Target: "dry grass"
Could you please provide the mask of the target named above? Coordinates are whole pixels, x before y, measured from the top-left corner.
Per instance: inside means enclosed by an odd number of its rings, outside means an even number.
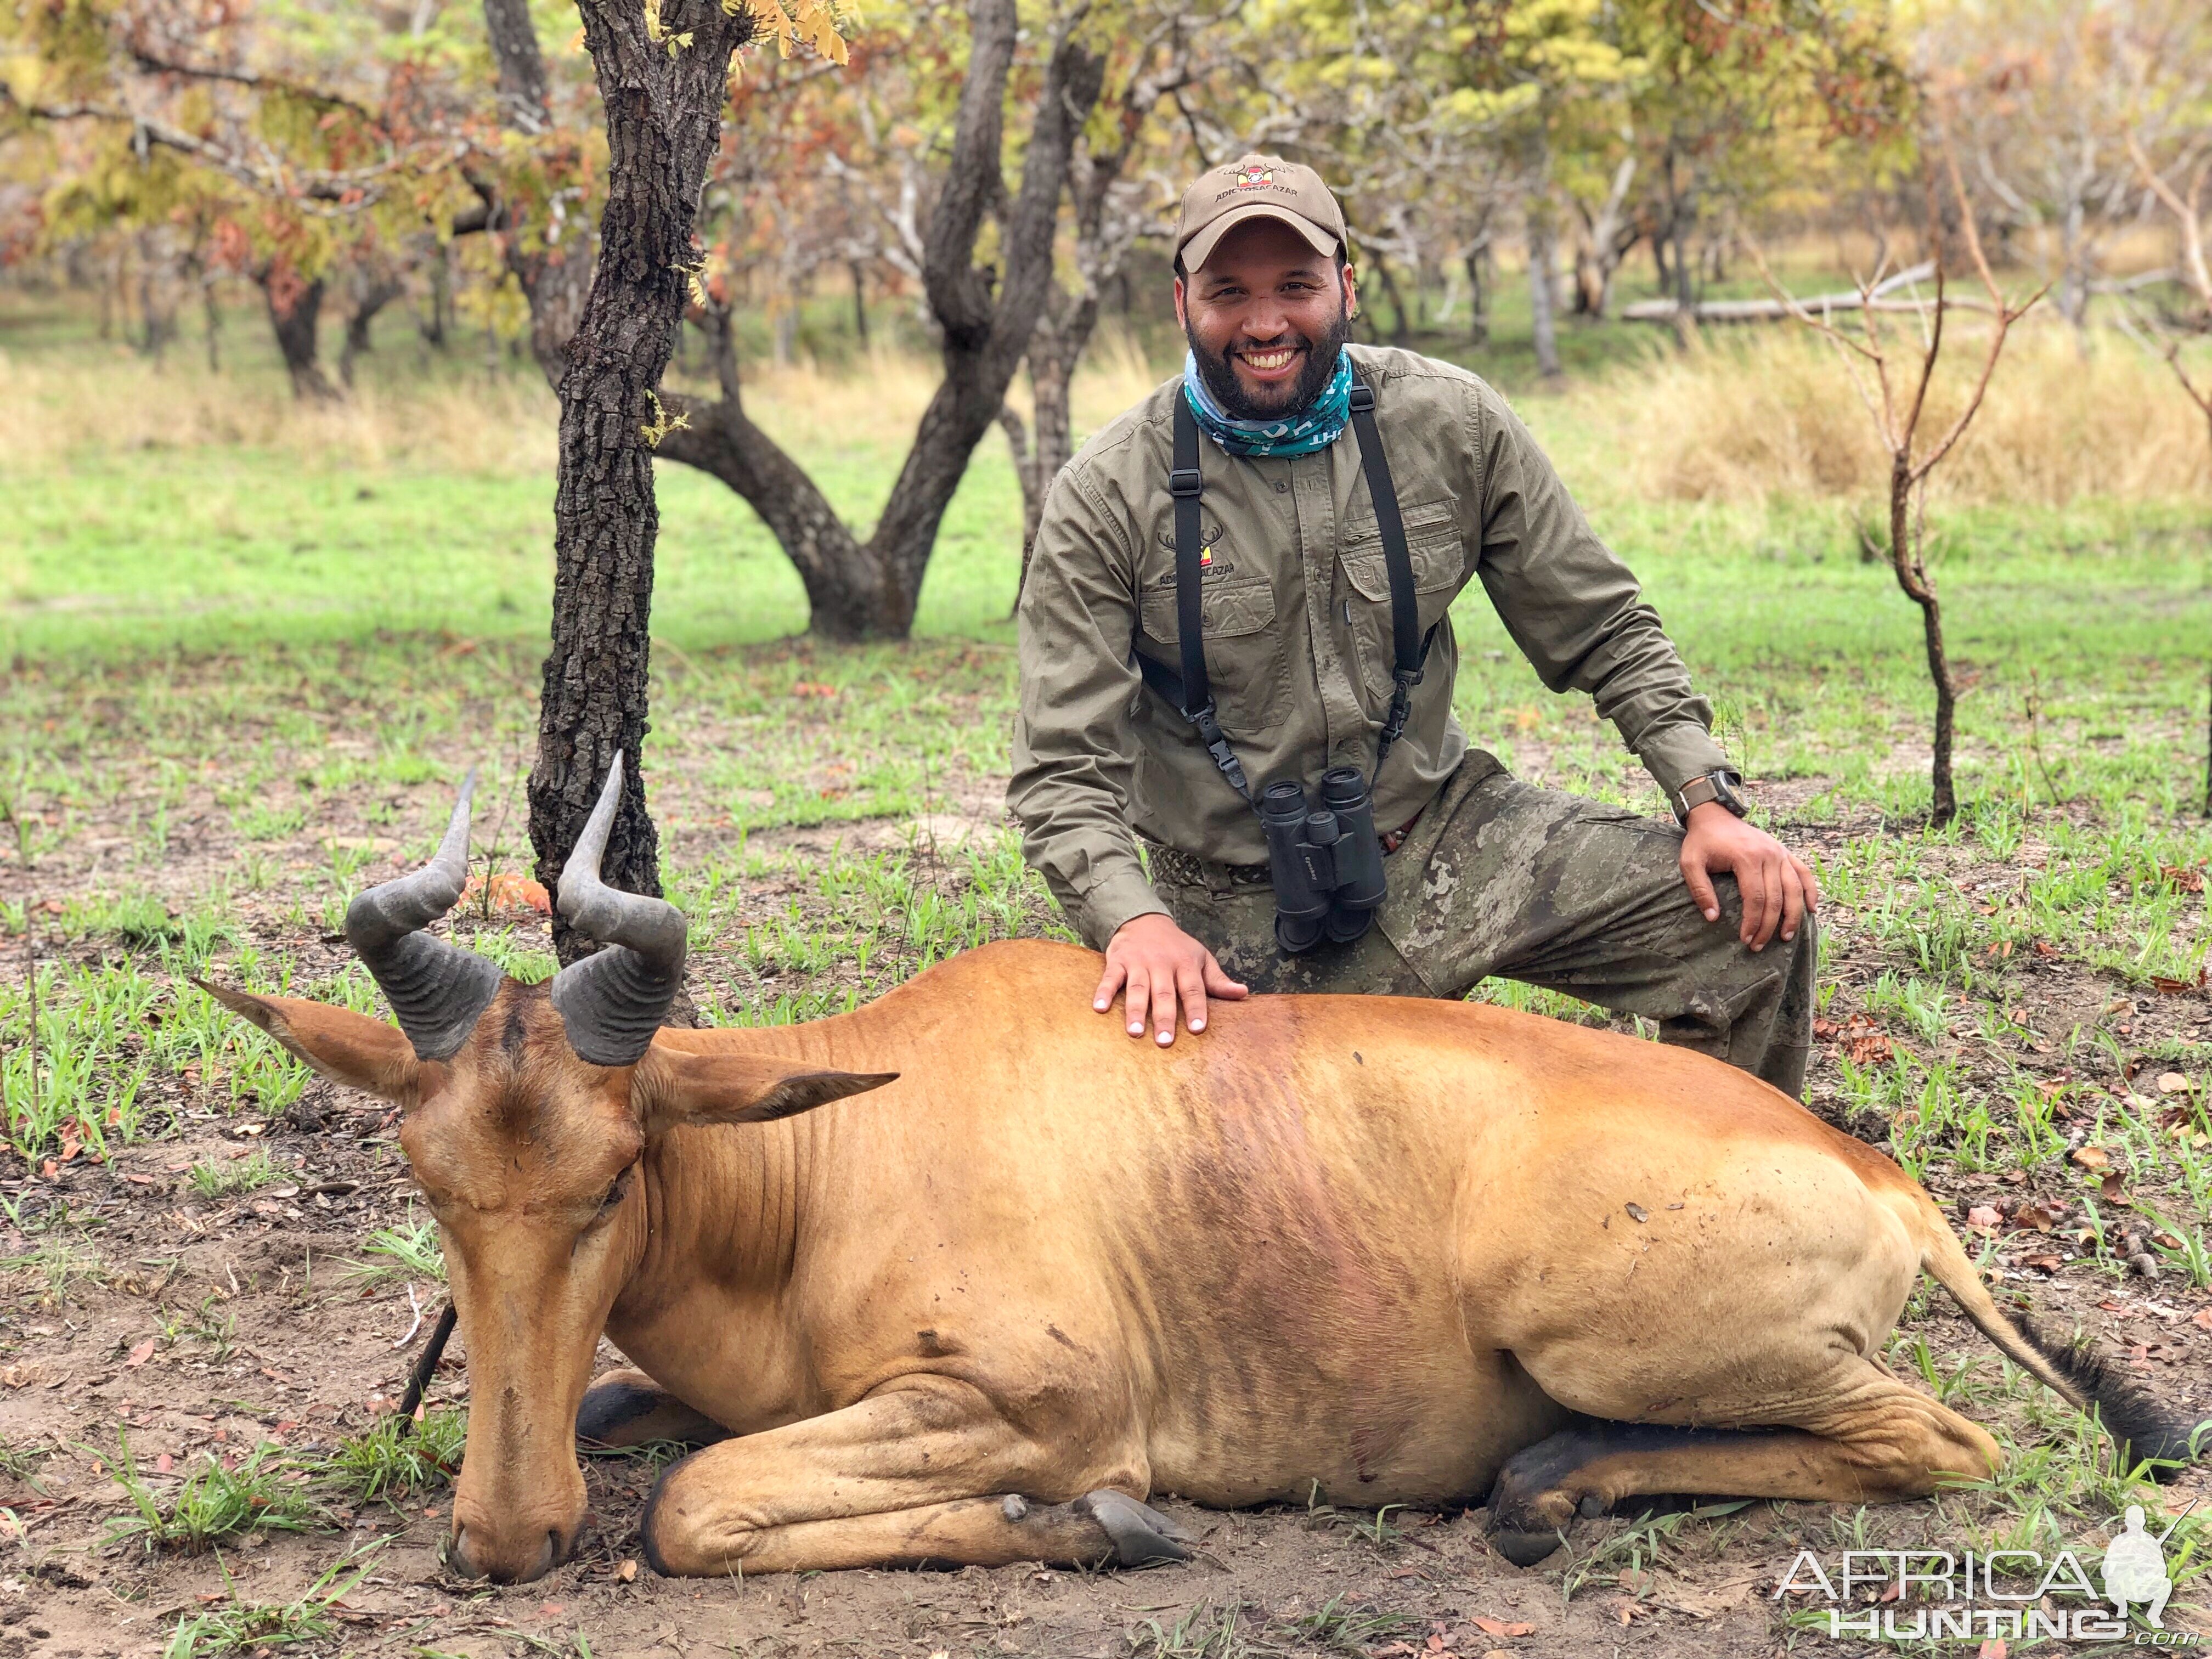
[[[1717,338],[1702,349],[1622,370],[1565,396],[1562,410],[1605,454],[1618,490],[1646,497],[1738,501],[1770,496],[1860,497],[1880,488],[1887,461],[1869,415],[1831,346],[1795,328]],[[2086,363],[2064,329],[2048,325],[2016,332],[1973,428],[1935,477],[1937,494],[1950,501],[2063,505],[2080,498],[2212,499],[2212,445],[2166,368],[2118,333],[2101,334]],[[1978,368],[1980,343],[1971,323],[1952,337],[1923,429],[1946,430]]]
[[[213,447],[264,448],[309,461],[378,467],[398,462],[431,462],[447,471],[500,472],[549,470],[554,459],[555,403],[542,382],[520,374],[467,383],[427,384],[398,394],[365,387],[342,404],[313,407],[298,404],[274,376],[212,374],[180,362],[160,368],[134,356],[35,361],[0,354],[0,471],[27,471],[64,464],[73,455],[120,451]]]
[[[544,473],[553,466],[557,409],[552,393],[526,368],[500,377],[419,382],[403,391],[364,386],[340,404],[300,405],[273,373],[210,374],[181,357],[163,368],[120,350],[112,356],[74,355],[66,362],[0,354],[0,474],[65,465],[71,458],[121,451],[240,447],[275,451],[313,464],[375,468],[410,463],[456,472]],[[808,364],[747,368],[744,392],[748,411],[801,457],[862,444],[902,453],[938,383],[939,369],[933,358],[879,350],[860,364],[836,374]],[[1103,330],[1073,389],[1078,431],[1093,430],[1144,395],[1163,377],[1124,335]],[[1026,391],[1017,384],[1012,400],[1027,415]]]

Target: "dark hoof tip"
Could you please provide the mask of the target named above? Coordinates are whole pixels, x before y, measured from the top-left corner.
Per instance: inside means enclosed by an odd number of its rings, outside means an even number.
[[[1510,1528],[1502,1528],[1492,1533],[1490,1539],[1491,1547],[1511,1565],[1524,1568],[1534,1566],[1547,1559],[1560,1547],[1562,1540],[1558,1531],[1523,1531]]]
[[[1073,1508],[1095,1518],[1113,1542],[1118,1564],[1124,1567],[1141,1566],[1157,1561],[1182,1561],[1189,1559],[1188,1534],[1170,1518],[1116,1489],[1098,1489],[1075,1501]]]

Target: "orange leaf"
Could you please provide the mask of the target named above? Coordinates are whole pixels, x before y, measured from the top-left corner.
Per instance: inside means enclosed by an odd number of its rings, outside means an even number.
[[[156,1346],[156,1338],[149,1337],[131,1349],[125,1361],[126,1367],[134,1368],[143,1365],[152,1355]]]
[[[1475,1627],[1484,1634],[1498,1638],[1514,1638],[1533,1634],[1535,1627],[1532,1624],[1517,1621],[1507,1621],[1477,1616],[1471,1620]]]
[[[2101,1170],[2108,1167],[2110,1161],[2109,1155],[2102,1147],[2092,1145],[2076,1148],[2069,1155],[2069,1161],[2080,1167],[2092,1170]]]

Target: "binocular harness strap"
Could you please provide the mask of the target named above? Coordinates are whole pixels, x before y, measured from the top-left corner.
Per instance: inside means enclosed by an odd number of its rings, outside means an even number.
[[[1249,801],[1252,796],[1243,767],[1218,723],[1204,657],[1202,641],[1202,530],[1200,503],[1202,489],[1197,424],[1187,398],[1176,398],[1170,492],[1173,498],[1176,551],[1177,623],[1182,667],[1181,696],[1176,701],[1180,713],[1194,727],[1221,774]]]
[[[1200,432],[1186,397],[1175,398],[1170,493],[1173,498],[1176,558],[1176,584],[1181,680],[1142,653],[1135,653],[1146,684],[1176,707],[1197,732],[1218,769],[1236,790],[1257,807],[1242,765],[1219,724],[1205,661],[1202,637],[1202,540]],[[1364,475],[1375,507],[1391,598],[1394,656],[1392,701],[1378,738],[1376,770],[1402,733],[1410,713],[1411,690],[1420,681],[1433,629],[1426,638],[1420,633],[1411,558],[1392,478],[1374,416],[1375,398],[1371,388],[1356,373],[1350,393],[1351,422],[1358,438]]]
[[[1356,376],[1349,395],[1350,418],[1358,441],[1362,467],[1376,512],[1391,596],[1394,644],[1393,695],[1389,709],[1378,738],[1376,774],[1409,718],[1411,690],[1422,678],[1427,644],[1420,635],[1411,560],[1395,489],[1374,416],[1375,395],[1363,378]]]

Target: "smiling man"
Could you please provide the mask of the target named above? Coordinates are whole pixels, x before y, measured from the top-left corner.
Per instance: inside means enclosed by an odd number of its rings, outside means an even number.
[[[1808,866],[1744,817],[1738,778],[1709,732],[1711,712],[1628,569],[1597,539],[1534,441],[1492,389],[1466,371],[1407,352],[1347,345],[1357,297],[1340,208],[1312,170],[1257,154],[1206,173],[1184,195],[1176,235],[1175,303],[1190,346],[1184,373],[1093,437],[1051,487],[1020,606],[1020,701],[1009,803],[1025,829],[1025,852],[1079,932],[1107,957],[1093,1004],[1103,1014],[1121,1000],[1129,1035],[1171,1044],[1178,1020],[1202,1030],[1208,1001],[1260,989],[1461,997],[1492,974],[1553,988],[1657,1021],[1662,1038],[1705,1050],[1797,1095],[1810,1040],[1816,887]],[[1674,823],[1520,781],[1467,738],[1454,715],[1453,599],[1475,579],[1546,686],[1587,692],[1668,796]]]

